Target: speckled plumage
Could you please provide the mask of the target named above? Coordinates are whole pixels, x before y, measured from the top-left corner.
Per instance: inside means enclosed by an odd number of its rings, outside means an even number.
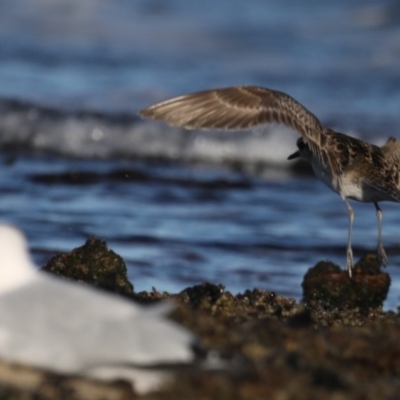
[[[349,218],[349,232],[347,248],[347,261],[346,266],[350,276],[353,266],[353,259],[351,241],[354,213],[347,199],[349,198],[364,202],[373,202],[376,208],[378,224],[378,254],[383,264],[387,265],[387,259],[381,239],[382,212],[377,202],[384,201],[400,202],[400,143],[394,138],[390,138],[383,147],[379,147],[324,127],[314,115],[292,97],[282,92],[254,86],[240,86],[206,91],[176,97],[148,107],[139,112],[141,116],[188,129],[233,130],[247,129],[269,123],[281,123],[297,131],[302,136],[297,140],[298,151],[291,155],[289,159],[301,156],[310,162],[316,175],[329,187],[341,196],[347,207]]]

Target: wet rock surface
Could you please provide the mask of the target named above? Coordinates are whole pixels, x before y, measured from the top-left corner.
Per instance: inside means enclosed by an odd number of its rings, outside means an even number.
[[[352,281],[340,268],[329,262],[321,262],[307,272],[303,281],[304,298],[301,303],[269,291],[254,289],[235,295],[225,290],[223,285],[203,283],[174,294],[153,290],[149,292],[131,293],[125,279],[116,278],[117,273],[108,267],[92,268],[108,258],[119,260],[111,263],[121,273],[121,259],[108,249],[104,243],[91,238],[84,246],[74,250],[69,254],[53,258],[46,269],[69,278],[121,292],[123,286],[131,298],[142,303],[154,302],[167,298],[175,299],[176,308],[171,317],[197,334],[205,346],[219,352],[226,362],[227,368],[219,371],[195,370],[179,371],[176,379],[161,390],[144,397],[150,399],[303,399],[396,399],[400,390],[400,316],[398,311],[383,312],[381,306],[390,285],[390,277],[381,270],[373,257],[365,257],[356,266]],[[129,385],[118,383],[107,385],[76,377],[56,376],[27,368],[0,364],[0,398],[9,399],[123,399],[136,397]],[[23,373],[29,375],[22,380]]]
[[[303,290],[303,301],[310,307],[322,307],[326,309],[331,309],[337,307],[341,309],[352,309],[357,308],[366,312],[372,308],[380,307],[386,298],[388,293],[391,281],[389,275],[381,270],[381,266],[379,260],[373,255],[366,255],[355,265],[351,279],[346,271],[342,271],[340,267],[330,262],[320,262],[306,273],[302,284]]]
[[[69,254],[62,254],[54,257],[41,269],[46,272],[50,272],[56,275],[98,287],[108,291],[128,296],[133,294],[133,286],[129,281],[127,277],[127,271],[125,263],[122,258],[111,250],[108,249],[105,241],[98,239],[94,237],[90,237],[84,245],[71,251]]]

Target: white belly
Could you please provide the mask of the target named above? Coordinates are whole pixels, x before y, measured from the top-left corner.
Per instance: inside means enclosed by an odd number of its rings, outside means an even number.
[[[366,199],[366,194],[361,185],[356,182],[355,181],[355,180],[350,177],[342,176],[341,179],[341,183],[340,194],[347,198],[348,198],[360,201],[371,201],[373,200]]]
[[[321,168],[321,166],[317,164],[312,163],[313,170],[318,178],[326,185],[332,190],[337,193],[344,197],[360,201],[374,201],[366,199],[361,185],[356,181],[352,175],[343,175],[338,179],[333,177],[329,168]]]

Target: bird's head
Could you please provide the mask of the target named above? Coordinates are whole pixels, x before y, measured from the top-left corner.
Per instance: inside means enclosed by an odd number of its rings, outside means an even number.
[[[304,142],[303,138],[299,138],[296,143],[298,150],[292,154],[288,157],[288,160],[290,160],[301,157],[309,161],[310,161],[312,157],[312,153],[308,145]]]

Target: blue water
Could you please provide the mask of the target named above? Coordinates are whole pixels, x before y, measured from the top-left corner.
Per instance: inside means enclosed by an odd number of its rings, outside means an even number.
[[[395,1],[340,1],[328,3],[314,0],[247,1],[121,0],[74,0],[46,1],[12,0],[0,2],[0,141],[2,172],[0,179],[0,218],[15,223],[27,232],[35,260],[42,265],[53,255],[81,245],[91,233],[107,240],[110,247],[127,261],[130,277],[137,290],[152,289],[176,291],[205,280],[224,284],[235,293],[256,286],[300,299],[302,278],[306,270],[322,258],[344,265],[348,219],[343,201],[312,176],[297,174],[286,158],[295,148],[296,134],[276,126],[254,133],[186,132],[136,118],[136,113],[142,107],[171,96],[207,88],[241,84],[255,84],[286,91],[308,107],[329,127],[381,144],[391,135],[399,137],[400,71],[400,8]],[[397,204],[382,204],[384,215],[383,235],[393,284],[385,307],[397,308],[400,298],[400,210]],[[376,249],[377,231],[374,206],[354,202],[355,222],[353,245],[356,257]],[[60,178],[66,173],[81,177],[72,183]]]

